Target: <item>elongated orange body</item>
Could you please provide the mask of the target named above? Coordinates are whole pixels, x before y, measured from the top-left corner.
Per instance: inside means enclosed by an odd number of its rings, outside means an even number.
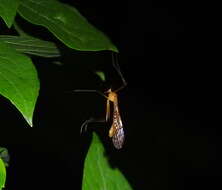
[[[122,148],[124,141],[125,137],[124,136],[124,132],[121,117],[119,111],[118,102],[117,93],[112,91],[110,88],[107,92],[108,93],[107,102],[106,120],[107,121],[110,117],[110,102],[114,103],[113,104],[113,118],[112,125],[109,131],[109,137],[112,138],[112,141],[115,147],[116,148],[118,149]]]

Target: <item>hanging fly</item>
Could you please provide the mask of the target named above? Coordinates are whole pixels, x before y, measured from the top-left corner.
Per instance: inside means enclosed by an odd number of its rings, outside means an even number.
[[[124,141],[125,137],[124,132],[122,121],[120,114],[118,103],[118,97],[117,92],[124,88],[127,84],[120,70],[120,69],[116,56],[115,59],[113,53],[112,55],[112,62],[115,69],[120,77],[121,77],[123,84],[121,87],[113,91],[112,90],[111,88],[105,92],[104,93],[97,90],[73,90],[76,92],[95,92],[101,95],[107,99],[106,109],[106,113],[105,122],[108,122],[110,119],[110,105],[112,102],[113,112],[112,110],[113,115],[112,120],[112,124],[109,130],[109,137],[112,138],[112,141],[115,148],[120,149],[122,148]],[[94,122],[104,122],[104,120],[99,120],[91,118],[91,119],[85,121],[81,127],[81,132],[84,127],[87,127],[88,124]]]

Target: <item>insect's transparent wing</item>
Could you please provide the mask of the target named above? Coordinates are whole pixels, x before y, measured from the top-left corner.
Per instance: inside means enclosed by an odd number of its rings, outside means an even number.
[[[118,102],[117,99],[114,103],[113,121],[113,122],[112,126],[110,130],[113,133],[110,136],[112,137],[112,141],[115,148],[120,149],[122,148],[124,141],[125,138],[123,126],[120,114],[119,113]]]
[[[115,133],[112,138],[112,140],[113,144],[116,149],[121,149],[123,145],[125,137],[123,127],[119,128],[117,128]]]

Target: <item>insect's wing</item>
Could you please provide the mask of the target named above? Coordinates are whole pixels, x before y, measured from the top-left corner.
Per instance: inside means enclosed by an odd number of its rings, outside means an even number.
[[[117,97],[116,98],[114,102],[113,120],[113,123],[109,131],[109,137],[112,137],[112,141],[115,148],[120,149],[122,148],[124,141],[125,138],[124,133],[122,122],[119,112]]]
[[[115,148],[120,149],[122,148],[124,141],[125,137],[123,127],[119,128],[117,128],[115,133],[112,138],[112,141]]]
[[[118,112],[119,111],[115,112],[114,113],[113,124],[110,130],[112,133],[112,140],[113,144],[117,149],[121,149],[123,145],[125,137],[123,127],[121,118]]]

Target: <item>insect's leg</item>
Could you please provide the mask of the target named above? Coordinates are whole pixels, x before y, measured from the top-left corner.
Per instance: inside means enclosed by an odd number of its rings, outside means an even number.
[[[106,123],[110,118],[110,102],[107,98],[106,114]]]
[[[114,91],[117,92],[122,89],[127,85],[127,83],[124,77],[123,78],[123,73],[122,75],[120,67],[118,63],[117,55],[116,53],[114,58],[114,53],[112,53],[112,60],[113,66],[121,78],[122,82],[123,83],[121,87]]]
[[[90,119],[85,121],[81,126],[80,130],[80,134],[82,134],[83,130],[84,127],[85,131],[84,129],[85,133],[87,129],[89,123],[91,123],[91,117]]]
[[[88,125],[88,124],[93,123],[104,123],[107,121],[104,119],[99,119],[91,118],[87,120],[81,125],[80,131],[80,135],[83,131],[83,128],[85,132],[86,132]]]

